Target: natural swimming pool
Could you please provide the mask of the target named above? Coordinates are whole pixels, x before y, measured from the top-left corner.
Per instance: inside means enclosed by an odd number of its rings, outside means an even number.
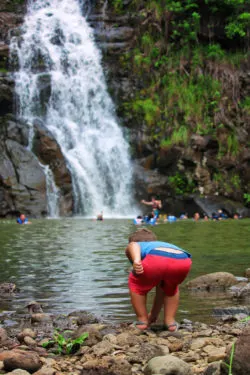
[[[128,272],[130,265],[124,254],[128,235],[136,229],[131,220],[119,219],[111,219],[98,222],[80,218],[32,220],[32,225],[17,225],[14,220],[0,220],[0,282],[13,281],[21,291],[13,298],[6,298],[0,301],[0,312],[4,310],[16,311],[21,313],[26,312],[25,306],[27,301],[36,300],[47,306],[43,309],[47,312],[54,312],[67,313],[76,310],[86,310],[114,321],[129,321],[135,318],[129,302],[127,283]],[[221,271],[230,272],[237,276],[243,276],[245,269],[250,267],[250,219],[217,222],[205,222],[181,221],[174,223],[161,224],[153,228],[159,239],[171,242],[191,252],[194,264],[187,280],[206,273]],[[215,294],[192,294],[187,291],[184,284],[181,289],[181,298],[177,319],[185,318],[207,322],[211,321],[211,311],[214,306],[233,306],[239,303],[223,293]]]

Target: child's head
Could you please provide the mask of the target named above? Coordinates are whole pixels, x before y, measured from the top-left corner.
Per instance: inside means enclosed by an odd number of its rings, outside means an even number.
[[[136,231],[129,236],[129,243],[132,242],[145,242],[156,241],[157,239],[155,234],[151,231],[145,228],[143,228]]]

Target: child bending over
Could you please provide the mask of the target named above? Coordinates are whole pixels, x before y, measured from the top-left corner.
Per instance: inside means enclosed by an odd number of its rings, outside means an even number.
[[[172,332],[177,330],[178,326],[175,320],[175,316],[178,308],[179,300],[179,290],[178,285],[182,283],[189,273],[192,263],[190,254],[184,250],[172,244],[165,242],[157,241],[155,235],[152,231],[143,228],[138,230],[129,236],[129,244],[125,251],[128,258],[133,265],[133,269],[129,276],[129,287],[132,305],[137,316],[136,326],[143,330],[148,328],[150,324],[156,321],[163,305],[164,307],[164,324],[165,328]],[[156,293],[151,311],[147,314],[146,303],[147,293],[156,286]]]

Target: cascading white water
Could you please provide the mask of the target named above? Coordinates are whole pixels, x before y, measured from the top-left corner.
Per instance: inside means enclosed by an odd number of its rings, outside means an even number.
[[[15,74],[16,90],[19,101],[19,115],[31,125],[38,117],[54,136],[60,146],[72,175],[75,206],[75,213],[89,215],[95,214],[102,210],[105,216],[124,215],[131,215],[133,211],[131,192],[132,171],[127,144],[117,123],[111,98],[109,97],[101,64],[101,55],[95,44],[92,30],[81,13],[81,8],[78,0],[31,0],[28,6],[28,11],[24,22],[22,40],[13,39],[11,46],[13,53],[17,55],[19,63],[19,71]]]

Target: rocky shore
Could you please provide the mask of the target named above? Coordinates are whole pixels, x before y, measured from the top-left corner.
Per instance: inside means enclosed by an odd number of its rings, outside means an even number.
[[[6,325],[3,311],[0,316],[0,374],[27,375],[31,374],[40,375],[151,375],[189,375],[193,374],[214,375],[250,375],[249,351],[250,347],[250,312],[248,301],[250,288],[249,277],[250,269],[247,269],[245,280],[240,280],[235,284],[235,277],[227,273],[216,273],[202,276],[190,282],[186,287],[193,289],[213,290],[216,284],[230,290],[233,297],[239,297],[247,305],[224,309],[216,308],[216,314],[220,316],[215,324],[207,324],[200,322],[193,322],[186,319],[180,322],[180,329],[176,332],[165,331],[159,323],[154,324],[148,330],[142,331],[128,323],[112,324],[99,320],[91,314],[85,311],[76,311],[67,315],[54,315],[44,312],[41,305],[34,300],[27,305],[28,312],[16,318],[16,324]],[[0,292],[12,294],[16,292],[14,284],[0,284]]]

